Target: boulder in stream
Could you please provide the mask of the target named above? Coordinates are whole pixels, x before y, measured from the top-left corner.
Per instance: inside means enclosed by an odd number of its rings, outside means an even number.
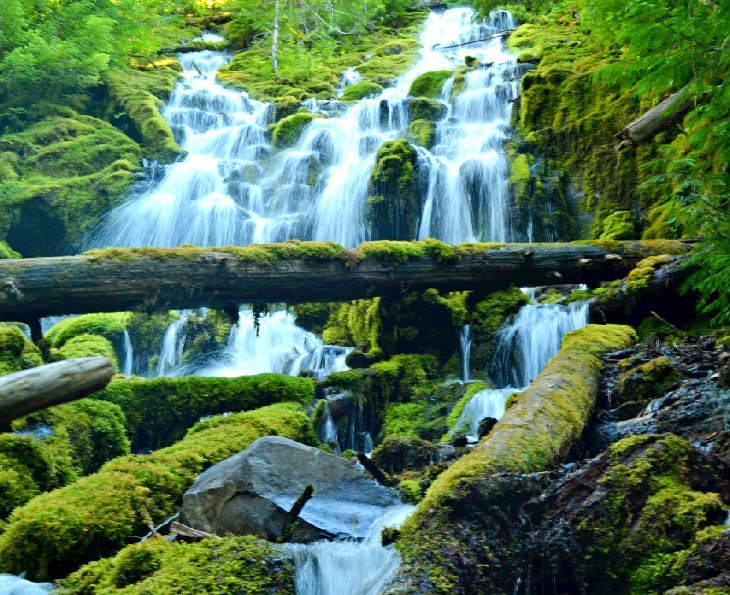
[[[308,483],[314,486],[314,496],[306,503],[290,536],[291,541],[306,543],[325,538],[344,537],[363,540],[374,521],[382,515],[386,508],[401,503],[395,492],[376,483],[355,465],[345,459],[285,438],[272,436],[259,439],[245,450],[215,465],[200,475],[183,497],[182,522],[196,529],[220,535],[230,533],[238,535],[252,534],[271,541],[278,540],[289,520],[288,513]]]

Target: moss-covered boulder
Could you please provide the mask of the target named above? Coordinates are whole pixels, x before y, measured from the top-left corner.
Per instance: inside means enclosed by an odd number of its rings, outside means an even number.
[[[97,314],[90,314],[64,319],[57,323],[47,331],[45,336],[51,347],[60,348],[69,340],[82,335],[97,335],[108,339],[114,343],[121,341],[129,318],[129,313],[101,313]]]
[[[55,354],[58,358],[67,359],[95,356],[103,356],[108,358],[112,363],[115,370],[119,372],[119,364],[114,347],[110,341],[102,336],[87,334],[83,334],[74,337],[64,343],[63,345]]]
[[[636,239],[638,235],[638,222],[631,212],[627,211],[616,211],[604,219],[602,231],[599,239],[627,240]]]
[[[180,156],[183,151],[176,142],[172,131],[160,112],[164,100],[168,99],[180,75],[176,68],[159,66],[148,70],[116,70],[107,74],[106,80],[111,100],[117,110],[121,108],[124,112],[115,114],[125,132],[141,144],[145,157],[169,162]]]
[[[437,454],[437,449],[433,443],[414,437],[393,436],[384,440],[380,446],[373,450],[372,459],[381,469],[390,474],[399,474],[405,471],[419,471],[433,463]]]
[[[413,97],[422,97],[432,99],[437,98],[441,95],[441,91],[444,84],[454,73],[449,70],[440,70],[438,71],[430,71],[422,74],[415,79],[411,85],[409,95]]]
[[[40,351],[25,335],[17,326],[7,325],[0,323],[0,375],[4,375],[44,364]]]
[[[410,139],[417,144],[425,148],[432,148],[436,138],[436,126],[433,122],[423,119],[418,119],[410,123],[408,127],[408,134]]]
[[[0,183],[0,235],[13,249],[27,257],[63,254],[78,248],[86,235],[109,211],[126,197],[135,172],[141,164],[141,150],[138,144],[109,123],[90,116],[82,116],[68,110],[63,115],[47,117],[20,133],[0,136],[0,158],[13,175]]]
[[[112,558],[91,562],[58,583],[64,593],[88,594],[109,592],[136,593],[222,593],[294,595],[294,565],[269,543],[250,537],[236,537],[223,539],[207,539],[197,543],[170,543],[161,538],[154,538],[141,543],[128,546]]]
[[[64,576],[88,562],[114,553],[123,547],[128,537],[147,533],[149,520],[162,521],[175,512],[182,494],[204,468],[244,449],[256,439],[266,435],[282,435],[310,445],[317,441],[308,418],[297,404],[278,404],[250,412],[212,418],[193,427],[181,442],[148,455],[132,455],[116,459],[107,464],[97,473],[83,478],[68,486],[39,496],[13,512],[0,539],[0,572],[19,573],[26,570],[32,580],[42,580]]]
[[[378,96],[383,90],[383,86],[377,83],[370,81],[362,81],[346,87],[340,99],[344,101],[357,101],[366,98]]]
[[[371,174],[369,192],[365,216],[373,240],[410,240],[415,238],[420,214],[420,205],[416,194],[417,186],[417,152],[407,140],[401,139],[394,141],[388,141],[381,146],[376,155],[375,165]]]
[[[411,121],[421,119],[433,122],[437,122],[443,118],[447,111],[447,106],[435,100],[421,97],[410,99],[409,106]]]
[[[674,365],[668,357],[662,356],[645,363],[634,366],[621,374],[618,380],[617,395],[620,401],[624,403],[631,401],[645,403],[652,399],[663,396],[679,379],[679,375]]]
[[[294,146],[296,144],[304,129],[312,120],[323,117],[321,114],[316,114],[303,110],[292,115],[285,117],[280,120],[271,128],[272,140],[273,144],[276,149],[281,149]]]
[[[249,410],[281,402],[296,402],[307,406],[314,398],[314,384],[311,378],[295,378],[278,374],[261,374],[234,378],[220,378],[192,377],[115,380],[93,397],[118,405],[125,414],[127,430],[135,452],[167,446],[182,438],[187,430],[199,419],[206,416]]]
[[[13,259],[22,258],[21,254],[11,249],[6,242],[0,240],[0,259]]]

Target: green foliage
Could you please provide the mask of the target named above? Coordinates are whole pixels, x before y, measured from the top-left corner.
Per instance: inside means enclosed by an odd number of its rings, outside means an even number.
[[[148,518],[158,522],[170,516],[177,509],[181,495],[204,468],[243,450],[257,438],[268,435],[282,435],[313,446],[317,441],[308,418],[297,404],[278,404],[250,412],[212,418],[195,425],[179,443],[148,455],[132,455],[116,459],[107,464],[97,473],[83,478],[68,486],[39,496],[13,512],[0,539],[0,568],[4,572],[18,573],[25,570],[32,580],[42,580],[66,575],[83,564],[118,551],[129,536],[146,534]]]
[[[599,239],[604,239],[625,240],[636,239],[637,231],[637,222],[634,216],[629,211],[616,211],[604,219],[603,224],[603,230]]]
[[[222,595],[233,593],[256,595],[267,593],[290,595],[294,594],[293,565],[281,559],[281,554],[266,542],[248,536],[227,538],[221,540],[209,539],[196,543],[169,543],[159,537],[128,546],[112,558],[91,562],[58,583],[65,593],[106,593],[110,591],[129,594],[156,593],[206,593]]]
[[[414,80],[410,87],[409,94],[414,97],[422,97],[434,99],[440,97],[442,88],[444,84],[454,73],[449,70],[442,70],[423,73]]]
[[[23,257],[17,252],[16,252],[9,247],[6,242],[0,240],[0,259],[15,259]]]
[[[136,452],[167,446],[180,439],[191,426],[202,417],[224,413],[243,411],[281,402],[296,402],[307,406],[314,398],[314,382],[308,378],[294,378],[277,374],[258,374],[260,375],[231,378],[215,378],[193,377],[115,380],[93,397],[117,404],[125,414],[127,431]]]

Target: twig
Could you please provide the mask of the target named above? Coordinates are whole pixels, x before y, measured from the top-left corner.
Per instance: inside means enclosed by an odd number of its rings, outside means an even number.
[[[680,333],[684,336],[686,335],[686,332],[680,329],[669,322],[664,318],[654,311],[651,311],[651,314],[668,326],[672,328]]]
[[[509,29],[495,34],[494,34],[485,38],[480,39],[452,45],[448,46],[442,46],[439,44],[435,44],[431,49],[442,49],[442,50],[455,48],[486,41],[490,40],[495,38],[504,36],[516,30],[517,29]]]

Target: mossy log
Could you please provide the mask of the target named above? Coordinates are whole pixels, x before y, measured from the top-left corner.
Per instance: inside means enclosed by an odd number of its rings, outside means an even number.
[[[418,242],[369,242],[352,251],[330,243],[303,242],[210,249],[187,247],[175,249],[108,249],[71,257],[0,260],[0,320],[33,321],[42,316],[147,309],[179,309],[206,306],[214,307],[248,303],[339,301],[390,295],[433,288],[444,291],[496,290],[511,286],[539,286],[572,283],[596,284],[601,281],[623,278],[643,258],[661,253],[683,254],[690,248],[679,241],[654,241],[632,242],[605,241],[541,244],[466,244],[454,247],[433,240]]]
[[[41,410],[51,406],[85,397],[105,387],[115,372],[112,362],[106,357],[88,357],[62,361],[17,372],[0,378],[0,430],[8,429],[11,421],[33,412]]]
[[[692,107],[694,103],[694,97],[683,89],[671,95],[666,99],[631,122],[616,135],[616,149],[620,150],[624,148],[637,146],[651,139],[660,132],[679,122],[682,118]]]

